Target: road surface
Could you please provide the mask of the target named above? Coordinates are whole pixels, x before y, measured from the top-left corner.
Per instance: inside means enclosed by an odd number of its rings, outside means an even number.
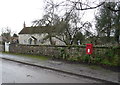
[[[38,67],[31,66],[19,63],[18,63],[11,61],[6,60],[2,60],[2,66],[0,67],[0,71],[2,71],[2,83],[100,83],[100,81],[93,80],[81,77],[79,77],[75,76],[62,73],[50,70],[43,69]]]
[[[0,57],[0,85],[2,84],[2,59]]]

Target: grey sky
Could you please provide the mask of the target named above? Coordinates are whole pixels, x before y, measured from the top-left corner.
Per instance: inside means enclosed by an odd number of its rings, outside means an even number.
[[[31,22],[36,19],[38,19],[42,17],[43,12],[42,8],[43,10],[43,0],[0,0],[0,31],[2,28],[9,27],[13,32],[17,32],[18,33],[23,27],[24,20],[26,22],[27,26],[31,26]]]
[[[23,28],[23,24],[25,20],[27,26],[31,26],[32,24],[31,22],[36,19],[38,19],[42,18],[43,13],[44,15],[43,9],[44,3],[43,5],[43,0],[0,0],[0,31],[2,28],[9,27],[12,31],[13,32],[17,33]],[[88,10],[90,11],[85,11],[87,12],[85,18],[84,16],[84,20],[93,21],[94,15],[94,10]],[[62,0],[59,0],[60,2]],[[56,0],[53,1],[58,1]]]

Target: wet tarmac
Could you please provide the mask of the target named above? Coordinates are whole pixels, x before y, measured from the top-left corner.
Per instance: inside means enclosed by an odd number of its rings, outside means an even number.
[[[2,84],[2,59],[0,57],[0,85]]]
[[[101,83],[101,82],[94,80],[89,79],[81,77],[79,77],[71,75],[65,74],[50,70],[43,69],[38,67],[31,66],[23,64],[10,61],[6,60],[2,60],[2,66],[0,68],[0,72],[2,69],[2,83]]]

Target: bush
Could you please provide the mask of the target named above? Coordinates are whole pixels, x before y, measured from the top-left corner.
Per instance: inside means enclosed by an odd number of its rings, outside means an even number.
[[[101,63],[104,64],[112,66],[120,66],[119,61],[120,59],[119,58],[120,56],[119,56],[117,51],[119,50],[116,48],[112,48],[114,49],[110,49],[106,51],[105,56]]]
[[[60,50],[61,54],[60,55],[61,57],[59,58],[64,59],[68,59],[66,58],[70,55],[65,52],[65,48],[61,48]]]
[[[83,62],[84,62],[88,63],[90,60],[90,55],[87,55],[82,57]]]
[[[105,59],[100,62],[100,63],[104,65],[107,65],[112,66],[112,63],[110,62],[106,59]]]
[[[120,66],[120,60],[119,62],[120,58],[119,59],[120,56],[116,55],[113,57],[112,64],[112,65],[116,66]]]
[[[118,47],[109,47],[111,48],[105,47],[100,47],[97,49],[96,47],[96,50],[92,55],[82,54],[79,53],[80,50],[79,47],[76,46],[73,53],[69,53],[69,51],[67,52],[67,49],[69,50],[70,49],[71,49],[69,45],[68,47],[70,48],[63,48],[57,49],[60,50],[61,53],[59,58],[62,59],[70,61],[84,62],[87,63],[99,64],[111,66],[120,66],[119,59],[120,61],[119,56],[120,58],[119,54],[119,50]]]
[[[98,64],[101,62],[102,58],[103,57],[97,56],[93,58],[91,58],[91,63]]]

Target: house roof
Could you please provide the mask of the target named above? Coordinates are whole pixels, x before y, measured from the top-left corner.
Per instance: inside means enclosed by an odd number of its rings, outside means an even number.
[[[36,27],[25,27],[18,33],[21,34],[35,34],[48,33],[54,33],[58,31],[54,28],[56,27],[50,26],[38,26]]]

